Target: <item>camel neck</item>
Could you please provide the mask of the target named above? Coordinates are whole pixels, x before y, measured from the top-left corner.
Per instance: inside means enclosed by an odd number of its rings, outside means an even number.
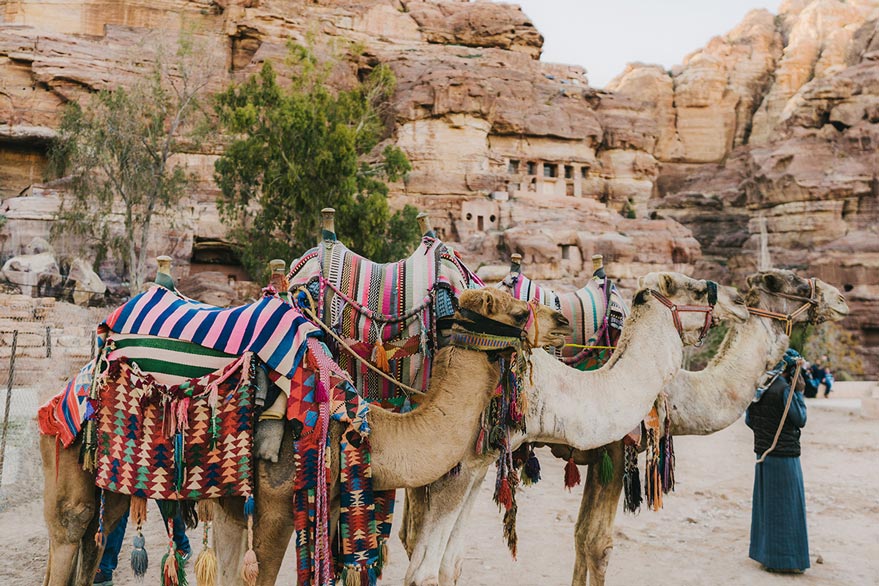
[[[763,372],[780,359],[789,342],[784,332],[784,322],[753,316],[744,323],[733,326],[727,334],[717,353],[703,371],[680,371],[666,390],[669,396],[670,418],[673,435],[707,435],[725,428],[738,420],[753,398],[756,384]],[[767,307],[766,299],[762,299],[760,307]]]
[[[668,310],[653,298],[635,307],[625,324],[620,341],[612,359],[600,370],[584,372],[568,367],[542,351],[535,351],[532,358],[534,367],[533,384],[527,387],[529,407],[525,417],[529,440],[566,444],[578,449],[587,450],[618,440],[635,427],[648,412],[660,391],[680,367],[682,356],[682,343]]]
[[[454,347],[445,347],[435,355],[428,393],[420,406],[410,413],[398,414],[376,407],[370,407],[369,420],[371,429],[370,440],[374,486],[377,490],[420,487],[434,482],[459,463],[475,446],[481,413],[487,406],[499,380],[500,372],[496,362],[490,362],[486,353]]]

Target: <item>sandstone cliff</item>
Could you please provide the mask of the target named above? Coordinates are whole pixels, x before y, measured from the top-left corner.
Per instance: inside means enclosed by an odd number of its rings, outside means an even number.
[[[109,4],[95,0],[13,0],[0,6],[0,211],[10,219],[0,231],[0,255],[6,257],[46,230],[58,191],[39,184],[62,104],[94,90],[128,84],[163,43],[168,47],[182,31],[190,31],[211,57],[203,64],[217,88],[254,72],[265,59],[282,60],[288,40],[316,39],[318,51],[346,56],[332,80],[342,86],[382,62],[398,75],[391,139],[407,152],[415,169],[392,193],[394,203],[410,202],[432,211],[440,235],[460,248],[473,266],[497,273],[511,251],[523,252],[533,276],[575,283],[589,271],[589,255],[605,253],[612,273],[629,285],[646,270],[672,267],[737,283],[756,266],[759,232],[765,227],[772,259],[778,265],[798,267],[836,284],[851,283],[855,314],[848,323],[858,335],[871,368],[879,370],[879,239],[876,231],[879,185],[875,151],[879,118],[879,14],[875,0],[789,0],[776,16],[757,10],[727,34],[714,39],[670,72],[652,65],[631,65],[604,92],[591,89],[581,68],[540,62],[543,37],[516,6],[484,2],[401,0],[122,0]],[[157,253],[171,254],[184,275],[222,265],[225,230],[217,218],[211,170],[221,144],[177,155],[203,177],[199,187],[150,243]],[[229,278],[235,267],[221,266]]]
[[[813,0],[784,2],[777,17],[763,10],[751,12],[739,26],[688,57],[683,64],[669,73],[655,66],[631,65],[609,87],[614,93],[641,100],[660,125],[654,156],[661,163],[652,206],[660,216],[674,218],[691,228],[704,253],[699,272],[714,272],[719,278],[739,278],[756,267],[761,227],[766,231],[771,260],[777,265],[797,268],[840,286],[850,284],[853,316],[845,323],[861,342],[867,368],[876,375],[879,352],[879,168],[876,147],[879,136],[879,5],[874,1]]]

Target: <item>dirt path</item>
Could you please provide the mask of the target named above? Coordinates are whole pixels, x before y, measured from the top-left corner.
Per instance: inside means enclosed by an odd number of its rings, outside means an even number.
[[[876,461],[879,421],[864,419],[850,412],[843,401],[817,399],[809,402],[809,421],[804,433],[803,460],[813,567],[803,576],[793,577],[767,574],[747,558],[753,464],[750,432],[741,420],[723,432],[702,438],[686,437],[676,438],[678,486],[661,512],[618,516],[615,547],[609,570],[608,586],[630,584],[658,586],[721,586],[795,584],[802,586],[879,586],[879,465]],[[500,517],[490,498],[491,485],[487,480],[467,529],[469,546],[461,586],[495,586],[501,584],[525,586],[563,586],[569,584],[573,562],[572,534],[580,498],[577,488],[570,494],[562,488],[563,465],[542,452],[543,481],[519,494],[519,562],[511,562],[501,539]],[[40,584],[46,561],[47,541],[40,501],[33,500],[0,514],[0,586]],[[159,584],[158,564],[163,540],[155,509],[151,505],[147,541],[151,562],[146,584]],[[402,585],[406,557],[396,537],[391,546],[391,561],[382,584]],[[136,586],[128,564],[130,534],[123,550],[115,582],[117,586]],[[279,585],[295,583],[295,562],[290,549]],[[191,537],[197,550],[200,546],[200,528]],[[824,563],[815,563],[819,554]]]

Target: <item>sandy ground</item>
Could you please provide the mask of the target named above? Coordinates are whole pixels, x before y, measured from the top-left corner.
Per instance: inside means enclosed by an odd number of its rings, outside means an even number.
[[[666,498],[663,511],[618,516],[614,550],[608,576],[608,585],[648,584],[656,586],[747,585],[879,586],[879,466],[876,459],[879,421],[859,417],[854,401],[839,399],[809,401],[809,421],[804,433],[803,458],[813,568],[801,576],[769,575],[747,557],[753,465],[750,432],[741,421],[713,436],[676,438],[678,486],[675,493]],[[561,586],[570,583],[573,560],[572,535],[580,498],[577,488],[571,494],[563,489],[563,464],[546,453],[541,454],[544,479],[536,486],[519,492],[519,561],[512,562],[502,543],[500,517],[490,498],[490,485],[487,480],[466,532],[470,546],[460,584],[468,586],[521,585]],[[47,540],[40,499],[37,494],[8,494],[10,506],[0,516],[0,586],[41,584],[47,556]],[[146,584],[159,584],[158,561],[162,554],[161,529],[153,506],[146,539],[152,562]],[[401,585],[405,571],[405,553],[395,537],[383,583]],[[138,585],[127,565],[130,543],[128,535],[115,582],[116,586]],[[295,583],[294,560],[290,548],[279,584]],[[192,535],[196,550],[200,549],[200,528]]]

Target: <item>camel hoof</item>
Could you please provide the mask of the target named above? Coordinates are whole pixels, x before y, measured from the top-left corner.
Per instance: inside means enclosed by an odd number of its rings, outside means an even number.
[[[257,458],[277,463],[284,433],[284,421],[280,420],[263,420],[258,422],[254,439],[254,454]]]

